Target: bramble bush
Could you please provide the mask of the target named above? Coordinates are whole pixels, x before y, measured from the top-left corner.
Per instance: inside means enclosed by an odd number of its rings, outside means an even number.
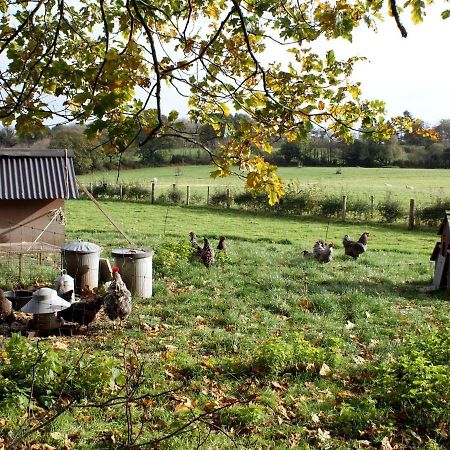
[[[29,400],[32,406],[37,405],[48,408],[53,407],[62,397],[66,400],[76,400],[87,399],[93,401],[116,389],[115,381],[120,374],[120,370],[113,359],[101,353],[83,354],[78,351],[55,350],[52,346],[44,343],[36,344],[18,334],[13,334],[0,354],[0,407],[15,407],[26,410]]]
[[[392,408],[399,413],[403,413],[406,421],[413,425],[427,428],[431,430],[443,424],[448,427],[450,422],[450,328],[434,330],[423,335],[409,337],[401,353],[395,360],[386,362],[380,366],[374,383],[375,387],[374,394],[380,402]]]
[[[400,219],[406,215],[406,211],[400,202],[400,201],[389,196],[388,196],[377,205],[377,209],[383,220],[388,223],[392,223]]]

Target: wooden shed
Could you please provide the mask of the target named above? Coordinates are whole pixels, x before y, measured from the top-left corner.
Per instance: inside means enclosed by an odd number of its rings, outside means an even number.
[[[64,231],[65,227],[64,200],[78,198],[78,193],[73,163],[73,151],[62,150],[0,149],[0,251],[14,253],[44,252],[58,249],[63,245],[65,238]]]
[[[446,209],[445,215],[437,233],[441,237],[440,241],[436,242],[435,246],[430,258],[431,261],[435,261],[435,271],[433,283],[433,287],[437,289],[442,288],[450,289],[450,267],[449,263],[450,253],[450,211]]]

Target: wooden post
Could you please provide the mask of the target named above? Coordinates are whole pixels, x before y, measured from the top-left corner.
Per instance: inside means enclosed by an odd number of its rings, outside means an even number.
[[[208,186],[207,189],[207,199],[206,204],[209,205],[210,199],[210,186]]]
[[[344,221],[346,220],[346,216],[347,200],[347,196],[344,195],[342,198],[342,220]]]
[[[414,229],[415,223],[415,201],[414,199],[410,199],[409,217],[409,221],[408,228],[410,230]]]
[[[230,208],[231,206],[231,193],[230,188],[227,188],[226,192],[227,200],[227,208]]]
[[[92,192],[93,190],[93,184],[91,181],[89,184],[89,191]]]
[[[22,280],[23,268],[23,255],[21,252],[19,255],[19,284]]]
[[[123,197],[123,186],[124,185],[120,184],[120,198],[122,201]]]
[[[372,219],[374,215],[374,197],[372,194],[370,197],[370,213]]]
[[[172,185],[174,192],[176,189],[176,183],[172,183],[174,184]]]
[[[186,191],[186,205],[189,206],[190,202],[190,186],[187,186]]]
[[[155,182],[152,182],[151,185],[151,204],[154,204],[155,200]]]

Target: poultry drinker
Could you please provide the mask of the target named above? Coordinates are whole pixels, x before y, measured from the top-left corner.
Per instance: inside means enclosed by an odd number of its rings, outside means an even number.
[[[62,319],[58,318],[56,313],[70,307],[70,303],[59,297],[56,291],[50,288],[44,287],[34,292],[31,300],[26,305],[21,308],[21,311],[25,313],[33,314],[33,319],[29,322],[29,327],[39,330],[50,330],[60,328],[63,323]]]

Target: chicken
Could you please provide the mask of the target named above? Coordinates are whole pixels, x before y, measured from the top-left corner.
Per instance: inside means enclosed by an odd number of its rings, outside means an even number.
[[[333,254],[334,243],[330,242],[329,244],[325,244],[325,243],[321,238],[313,245],[313,251],[309,252],[305,250],[302,252],[303,256],[313,258],[321,262],[329,262],[332,260]]]
[[[345,252],[345,255],[350,256],[356,259],[360,256],[360,254],[364,253],[367,249],[368,238],[370,234],[369,232],[364,232],[357,241],[352,241],[347,233],[343,239],[343,244]]]
[[[128,290],[119,273],[119,268],[115,265],[112,269],[113,280],[108,287],[107,292],[104,298],[104,308],[107,315],[110,319],[114,321],[118,318],[121,322],[130,315],[132,307],[132,297],[130,291]]]
[[[95,295],[97,296],[76,302],[72,303],[70,307],[66,309],[59,312],[58,316],[63,318],[65,321],[78,323],[79,324],[88,326],[95,318],[98,312],[101,308],[103,304],[103,298],[99,295]],[[67,295],[68,299],[72,297],[72,290],[60,296]]]
[[[196,252],[196,256],[200,256],[203,250],[203,249],[198,243],[196,239],[196,233],[192,231],[189,233],[190,237],[190,242],[192,246],[195,250]]]
[[[227,253],[227,244],[225,236],[221,236],[219,239],[219,243],[218,244],[217,249],[223,252],[223,253]]]
[[[15,321],[15,316],[13,312],[12,303],[9,299],[7,299],[3,291],[3,290],[0,289],[0,324],[3,323],[10,325]]]
[[[210,267],[215,261],[215,253],[208,239],[204,237],[204,244],[200,257],[202,261],[206,267]]]

